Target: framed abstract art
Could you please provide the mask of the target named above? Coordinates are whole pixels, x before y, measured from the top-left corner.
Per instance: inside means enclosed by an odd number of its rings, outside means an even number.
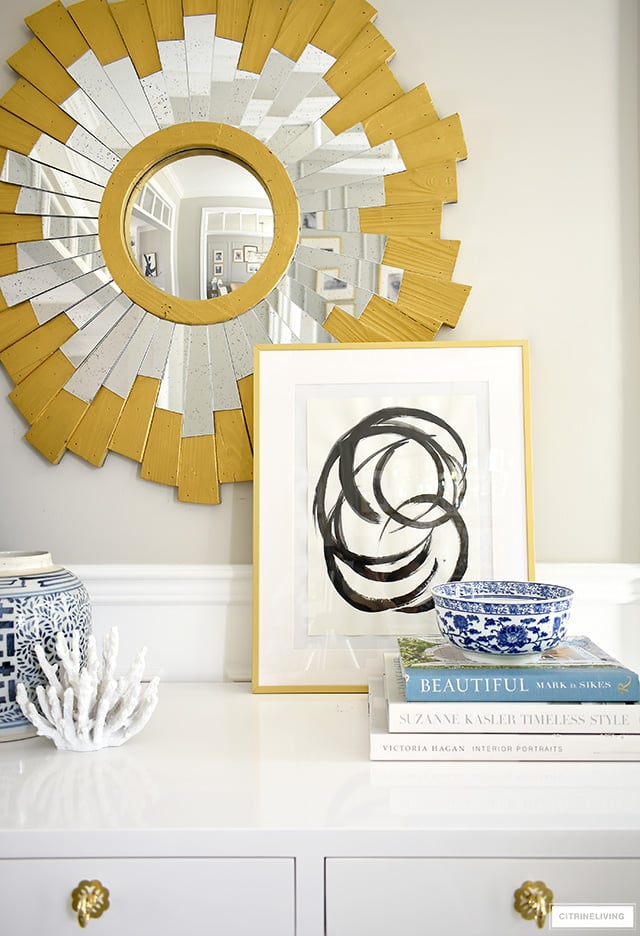
[[[255,350],[256,400],[255,438],[256,454],[254,557],[254,691],[364,691],[371,676],[380,674],[382,652],[394,648],[396,636],[429,634],[437,632],[431,590],[434,584],[462,579],[533,578],[533,552],[527,346],[522,342],[257,346]]]

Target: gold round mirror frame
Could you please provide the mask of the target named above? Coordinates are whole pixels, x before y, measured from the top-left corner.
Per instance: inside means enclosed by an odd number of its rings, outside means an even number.
[[[163,129],[145,139],[126,154],[113,171],[104,191],[99,216],[99,238],[104,259],[122,290],[143,309],[163,319],[188,325],[202,325],[224,322],[255,307],[274,288],[285,273],[293,257],[298,240],[299,206],[292,183],[283,165],[263,143],[240,129],[217,123],[191,122]],[[215,155],[235,161],[253,174],[262,185],[268,195],[274,215],[274,244],[261,266],[244,285],[226,295],[204,300],[188,300],[166,294],[153,286],[141,272],[129,249],[129,219],[135,194],[150,175],[163,166],[182,156],[199,154]]]
[[[374,342],[425,342],[458,322],[471,287],[452,281],[460,243],[440,236],[443,205],[457,201],[457,163],[468,155],[458,114],[440,118],[424,83],[405,92],[388,66],[396,51],[374,25],[376,10],[367,0],[82,0],[67,7],[56,0],[25,19],[34,37],[7,60],[19,78],[0,100],[0,362],[15,385],[9,397],[29,425],[25,439],[54,465],[69,451],[99,468],[111,451],[139,462],[141,478],[176,487],[180,502],[219,504],[222,484],[252,479],[254,343]],[[150,284],[134,263],[125,227],[134,194],[159,164],[191,151],[215,152],[241,163],[262,182],[272,203],[275,229],[272,247],[256,273],[231,293],[209,300],[178,300]],[[168,376],[178,368],[181,401],[175,403]]]

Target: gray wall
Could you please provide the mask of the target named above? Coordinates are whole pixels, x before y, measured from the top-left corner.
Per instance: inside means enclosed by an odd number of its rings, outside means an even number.
[[[463,241],[455,279],[474,287],[460,325],[443,339],[529,339],[531,352],[536,555],[544,561],[636,561],[640,560],[639,467],[638,185],[637,6],[632,0],[539,0],[535,3],[489,0],[378,0],[378,28],[398,49],[392,68],[405,90],[425,81],[441,116],[460,112],[471,158],[459,167],[459,203],[446,209],[442,236]],[[68,454],[53,468],[22,439],[26,426],[7,400],[0,407],[0,541],[8,548],[49,548],[62,563],[136,562],[165,563],[251,562],[251,486],[247,484],[223,487],[223,505],[213,508],[177,504],[172,489],[137,480],[137,465],[111,454],[100,471]],[[35,0],[5,0],[0,56],[4,60],[30,38],[20,18],[45,4]],[[0,78],[4,90],[15,77],[6,66]],[[10,392],[11,382],[1,374],[0,396]]]

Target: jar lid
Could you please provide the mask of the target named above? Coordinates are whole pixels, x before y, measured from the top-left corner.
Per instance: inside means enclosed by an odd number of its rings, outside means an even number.
[[[0,551],[0,576],[21,575],[51,570],[58,567],[53,564],[51,554],[46,551]]]

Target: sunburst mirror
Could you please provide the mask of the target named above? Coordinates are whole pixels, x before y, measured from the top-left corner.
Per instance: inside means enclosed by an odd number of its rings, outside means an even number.
[[[429,341],[441,327],[456,325],[470,288],[452,281],[459,243],[439,237],[443,205],[457,200],[456,162],[467,155],[458,115],[440,118],[424,85],[404,92],[388,65],[395,51],[373,24],[375,8],[360,0],[83,0],[67,7],[56,1],[25,19],[34,37],[7,61],[20,77],[0,101],[0,358],[15,387],[9,396],[30,425],[26,439],[53,464],[68,450],[99,467],[110,451],[138,460],[142,478],[176,486],[179,501],[218,504],[221,484],[252,478],[252,351],[254,343]]]

